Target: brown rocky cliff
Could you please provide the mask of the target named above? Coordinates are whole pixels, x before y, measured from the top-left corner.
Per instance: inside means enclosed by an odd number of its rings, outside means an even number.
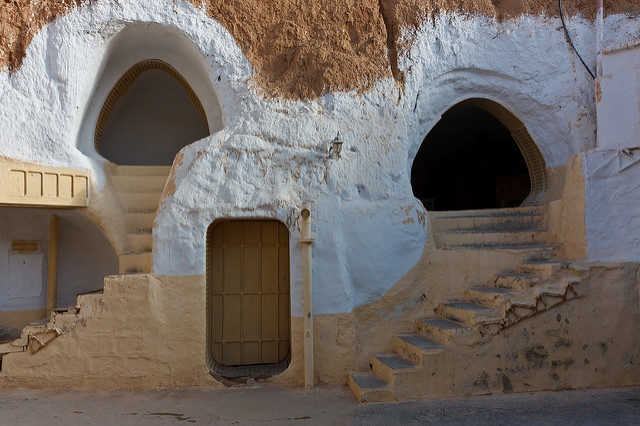
[[[382,77],[392,76],[401,83],[403,77],[397,65],[397,52],[409,46],[398,46],[397,39],[402,27],[415,27],[443,11],[455,11],[469,15],[479,14],[495,18],[499,21],[515,18],[523,14],[558,16],[557,0],[203,0],[185,0],[204,8],[209,16],[218,21],[230,32],[253,64],[258,85],[269,96],[296,99],[313,98],[334,90],[365,90]],[[13,71],[20,67],[29,44],[35,35],[43,26],[72,9],[93,1],[111,1],[105,0],[0,0],[0,70]],[[563,0],[566,15],[580,14],[591,19],[595,14],[595,0]],[[605,2],[606,13],[640,13],[640,0],[611,0]]]

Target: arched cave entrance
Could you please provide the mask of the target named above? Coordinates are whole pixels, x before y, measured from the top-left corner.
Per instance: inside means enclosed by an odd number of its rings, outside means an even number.
[[[485,99],[469,99],[450,108],[424,139],[412,165],[411,180],[414,195],[423,202],[428,211],[450,211],[517,207],[523,205],[533,205],[539,203],[547,187],[546,167],[540,152],[521,122],[507,110],[495,102]]]
[[[127,70],[109,93],[99,114],[94,136],[95,150],[108,160],[119,165],[171,165],[176,154],[183,147],[210,134],[206,113],[200,101],[186,79],[174,68],[166,62],[155,59],[149,59],[137,63]]]

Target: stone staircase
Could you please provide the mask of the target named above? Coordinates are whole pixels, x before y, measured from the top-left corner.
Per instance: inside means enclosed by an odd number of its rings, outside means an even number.
[[[156,210],[171,168],[170,166],[114,166],[109,167],[108,177],[117,193],[118,198],[126,216],[127,230],[127,242],[125,248],[119,255],[119,273],[124,274],[152,272],[153,257],[152,252],[153,243],[152,234],[152,228]]]
[[[461,249],[479,249],[488,250],[517,249],[537,251],[548,251],[553,249],[553,245],[548,243],[549,237],[547,229],[545,208],[540,206],[516,208],[449,212],[436,212],[430,214],[436,247],[444,250]]]
[[[541,207],[514,208],[468,212],[442,212],[431,216],[436,247],[442,250],[491,250],[499,252],[517,252],[517,264],[509,265],[513,258],[505,256],[505,269],[486,282],[472,283],[458,299],[445,301],[436,306],[432,315],[416,320],[414,330],[391,337],[391,352],[370,355],[369,371],[351,373],[347,381],[360,402],[407,400],[440,395],[442,391],[432,385],[453,376],[445,369],[450,368],[451,351],[465,351],[471,345],[480,345],[488,341],[502,329],[578,296],[580,273],[569,264],[552,260],[557,246],[549,242],[550,236],[546,228],[545,210]],[[475,359],[468,362],[479,362]]]
[[[58,308],[54,309],[49,317],[38,321],[33,322],[22,329],[20,337],[11,341],[4,342],[0,342],[0,360],[3,355],[10,353],[22,352],[35,353],[59,336],[71,330],[80,320],[79,316],[80,306],[84,299],[99,296],[103,291],[79,294],[77,297],[77,305],[63,308]]]
[[[120,166],[111,164],[107,169],[107,176],[116,191],[117,197],[126,215],[127,237],[125,248],[119,255],[119,274],[148,273],[152,272],[153,260],[152,253],[153,243],[152,230],[155,213],[171,168],[171,166]],[[9,341],[0,342],[0,360],[3,354],[18,352],[36,352],[60,335],[71,329],[79,320],[79,306],[88,298],[99,296],[103,291],[79,294],[76,306],[54,309],[49,317],[29,324],[23,329],[19,338]]]

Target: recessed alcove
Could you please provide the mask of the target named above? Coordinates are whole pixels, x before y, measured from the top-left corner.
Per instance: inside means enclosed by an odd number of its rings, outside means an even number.
[[[412,165],[411,179],[414,195],[422,201],[427,210],[438,211],[467,210],[516,207],[539,202],[546,189],[546,170],[543,158],[524,126],[512,114],[495,102],[483,99],[472,99],[455,105],[442,115],[439,121],[425,137]]]
[[[166,62],[152,59],[139,62],[130,68],[118,81],[107,98],[99,116],[94,139],[97,152],[109,161],[121,165],[171,165],[176,154],[183,147],[210,134],[206,114],[200,101],[185,78]]]
[[[94,74],[78,133],[78,147],[86,155],[99,161],[106,160],[119,165],[171,165],[176,154],[181,148],[222,129],[223,123],[221,108],[202,54],[198,48],[187,36],[172,28],[150,23],[132,23],[113,37],[105,51],[92,69]]]

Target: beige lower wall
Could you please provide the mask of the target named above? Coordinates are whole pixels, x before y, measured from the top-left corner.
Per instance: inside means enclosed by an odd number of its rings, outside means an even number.
[[[640,265],[632,263],[580,263],[582,281],[578,288],[578,298],[568,301],[505,329],[482,344],[451,346],[439,357],[434,358],[432,373],[422,378],[416,388],[423,389],[424,396],[446,396],[605,386],[635,385],[640,383],[640,318],[638,274]],[[397,333],[413,332],[413,319],[432,312],[434,301],[418,297],[399,302],[399,298],[389,295],[369,305],[358,308],[349,314],[315,316],[315,349],[316,375],[320,383],[343,383],[349,371],[367,370],[369,353],[391,351],[390,338]]]
[[[7,354],[3,358],[0,384],[37,387],[71,386],[76,387],[140,387],[206,385],[219,385],[209,374],[205,362],[205,290],[203,277],[161,277],[149,275],[107,276],[102,294],[81,295],[78,300],[78,323],[33,355],[28,352]]]
[[[31,322],[46,318],[46,308],[41,308],[43,309],[11,311],[0,311],[0,324],[3,324],[8,327],[17,329],[21,329]]]
[[[576,260],[585,259],[586,253],[585,195],[585,185],[583,171],[583,154],[579,153],[570,158],[566,166],[566,172],[564,176],[561,198],[549,202],[548,209],[549,228],[553,232],[556,242],[562,245],[561,258],[568,260]]]
[[[173,277],[148,275],[112,276],[106,279],[104,293],[80,296],[77,324],[34,354],[27,352],[7,354],[3,357],[0,386],[41,387],[112,387],[223,386],[209,375],[205,360],[205,281],[203,276]],[[485,344],[450,348],[436,369],[437,374],[424,380],[439,385],[431,389],[429,395],[460,395],[477,393],[634,384],[640,383],[640,328],[638,302],[638,265],[633,264],[586,265],[580,297],[506,329]],[[349,371],[367,369],[369,352],[390,351],[390,338],[395,333],[412,331],[413,320],[430,312],[441,298],[426,297],[428,290],[448,282],[454,287],[461,287],[442,274],[439,279],[427,278],[436,271],[432,264],[417,266],[383,298],[346,314],[317,315],[314,322],[316,375],[318,383],[344,384]],[[292,360],[288,369],[271,380],[292,385],[301,385],[303,379],[302,318],[292,318]]]
[[[545,195],[545,199],[547,202],[555,200],[562,198],[565,185],[566,171],[566,165],[560,165],[562,166],[550,167],[547,168],[548,183],[548,187],[547,192]]]

